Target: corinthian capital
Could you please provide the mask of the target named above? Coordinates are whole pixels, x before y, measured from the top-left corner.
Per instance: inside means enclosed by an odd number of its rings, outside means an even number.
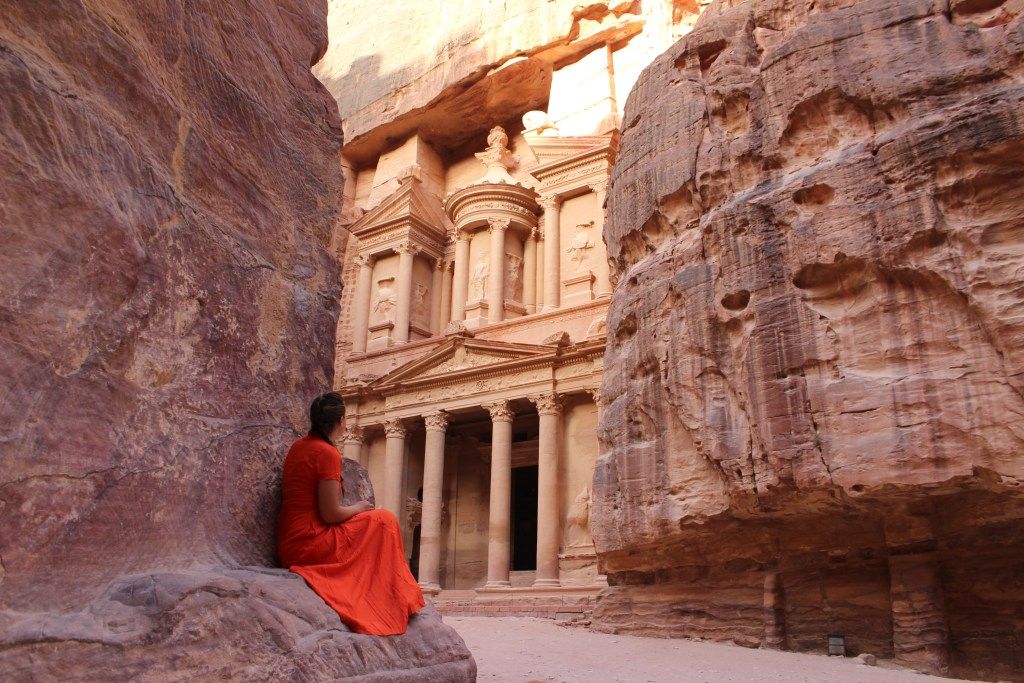
[[[411,241],[407,241],[402,243],[395,248],[395,251],[400,254],[407,253],[413,255],[417,255],[420,251],[420,247],[414,245]]]
[[[539,203],[546,213],[547,212],[557,210],[560,204],[560,201],[557,195],[542,195],[539,199]]]
[[[434,412],[428,413],[423,416],[425,426],[427,431],[445,431],[449,422],[449,415],[446,411],[440,410]]]
[[[597,194],[601,194],[606,193],[609,183],[607,179],[590,184],[589,189],[590,187],[591,191]]]
[[[506,231],[510,223],[510,218],[492,218],[487,219],[490,231]]]
[[[537,407],[538,414],[558,414],[561,410],[563,406],[563,398],[554,392],[547,392],[530,397],[530,399]]]
[[[358,425],[348,425],[343,434],[342,443],[348,445],[361,445],[364,441],[364,432],[362,427]]]
[[[375,260],[374,256],[370,255],[357,255],[354,260],[355,265],[360,268],[365,267],[372,267]]]
[[[387,437],[405,438],[408,432],[407,428],[401,419],[389,419],[384,422],[384,430]]]
[[[502,400],[491,403],[482,406],[487,409],[491,416],[492,422],[510,422],[514,419],[514,414],[509,405],[508,400]]]

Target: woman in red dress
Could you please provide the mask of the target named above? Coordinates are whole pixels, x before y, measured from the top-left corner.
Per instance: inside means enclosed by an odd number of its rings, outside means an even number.
[[[375,635],[394,635],[406,632],[409,618],[424,606],[424,598],[407,565],[397,520],[390,511],[374,509],[367,500],[348,506],[341,505],[341,455],[330,439],[344,429],[344,405],[340,396],[332,392],[314,399],[310,409],[311,431],[290,448],[283,467],[282,503],[278,521],[277,548],[280,562],[307,582],[354,632]]]

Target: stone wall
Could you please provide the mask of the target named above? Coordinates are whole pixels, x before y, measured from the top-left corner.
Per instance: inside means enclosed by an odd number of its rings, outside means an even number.
[[[429,614],[416,619],[409,635],[367,651],[302,581],[281,570],[237,567],[271,564],[281,462],[289,443],[304,430],[307,401],[332,384],[332,345],[340,288],[337,262],[329,247],[339,212],[341,127],[334,102],[309,71],[326,49],[326,6],[315,2],[39,1],[0,1],[0,219],[4,244],[0,254],[0,516],[0,677],[9,680],[123,678],[182,680],[198,676],[240,680],[381,673],[468,678],[475,668],[461,640]]]
[[[1024,458],[1022,454],[1024,296],[1019,277],[1024,268],[1024,18],[1020,2],[763,0],[715,3],[692,31],[643,73],[627,104],[604,233],[618,283],[609,316],[600,435],[602,450],[595,475],[592,526],[602,566],[611,584],[594,611],[598,628],[681,635],[822,652],[828,633],[843,633],[851,652],[872,652],[920,669],[991,678],[1023,678]]]

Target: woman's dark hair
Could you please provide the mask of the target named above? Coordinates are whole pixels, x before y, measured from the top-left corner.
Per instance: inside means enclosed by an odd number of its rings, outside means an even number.
[[[329,443],[333,443],[330,438],[331,433],[345,414],[345,406],[342,398],[337,392],[328,392],[315,398],[310,407],[310,435],[318,436]]]

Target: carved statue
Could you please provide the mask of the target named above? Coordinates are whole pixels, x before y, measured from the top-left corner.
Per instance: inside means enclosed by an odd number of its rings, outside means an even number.
[[[504,285],[504,298],[507,300],[518,301],[522,301],[523,293],[522,271],[523,259],[513,254],[506,253],[506,275]]]
[[[495,150],[503,148],[507,148],[509,141],[508,135],[501,126],[495,126],[490,130],[487,138],[488,146],[487,150]]]
[[[416,283],[413,289],[411,300],[412,317],[419,323],[426,325],[429,318],[429,305],[427,295],[430,289],[422,283]]]
[[[594,247],[594,243],[589,233],[589,229],[594,225],[594,221],[591,221],[577,225],[577,231],[568,250],[572,261],[576,263],[577,271],[581,270],[584,262],[587,258],[587,252]]]
[[[491,182],[516,183],[508,171],[516,166],[516,159],[508,147],[509,139],[507,133],[499,126],[495,126],[488,134],[488,147],[482,152],[474,154],[487,168],[487,172],[476,182]]]
[[[486,258],[481,258],[476,262],[470,283],[470,289],[469,300],[481,300],[485,298],[489,271],[489,265]]]
[[[575,498],[568,512],[564,544],[566,548],[574,548],[589,547],[594,543],[590,532],[589,524],[591,493],[589,484]]]
[[[376,301],[373,306],[374,318],[378,320],[391,320],[397,301],[394,289],[395,278],[387,278],[378,281]]]

